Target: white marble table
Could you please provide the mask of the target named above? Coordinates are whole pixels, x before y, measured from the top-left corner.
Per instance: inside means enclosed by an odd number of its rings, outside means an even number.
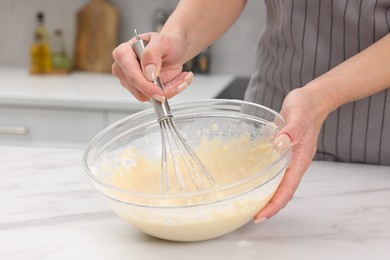
[[[194,243],[178,243],[165,241],[146,236],[115,216],[105,203],[102,197],[89,184],[81,165],[82,151],[40,148],[0,147],[0,259],[10,260],[19,259],[56,259],[117,259],[266,259],[390,259],[390,167],[324,162],[314,162],[305,176],[295,197],[288,206],[275,217],[259,225],[251,223],[236,231],[223,237],[209,241]]]

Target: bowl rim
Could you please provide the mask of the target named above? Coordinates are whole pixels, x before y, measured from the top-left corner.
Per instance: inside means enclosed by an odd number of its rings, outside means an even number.
[[[244,194],[266,184],[277,176],[286,169],[290,162],[292,155],[292,151],[291,147],[281,152],[279,158],[264,168],[258,173],[234,183],[211,189],[199,190],[198,191],[167,193],[150,193],[130,191],[122,188],[120,188],[102,181],[93,174],[87,163],[87,158],[90,151],[98,140],[113,128],[131,119],[135,119],[153,113],[153,108],[149,108],[130,115],[115,122],[105,128],[101,131],[89,142],[84,151],[82,158],[83,167],[88,176],[94,183],[92,183],[94,187],[105,196],[120,202],[139,206],[152,207],[158,207],[160,206],[152,206],[134,203],[130,203],[126,201],[116,199],[100,191],[95,184],[100,185],[110,190],[133,196],[136,196],[146,198],[167,199],[176,198],[179,194],[181,199],[188,197],[204,195],[206,194],[225,191],[233,187],[237,187],[251,181],[268,172],[270,168],[284,159],[286,159],[286,162],[280,170],[262,183],[244,192],[213,201],[213,203],[217,201],[233,198],[239,195]],[[173,110],[177,107],[188,105],[193,105],[214,102],[228,103],[255,106],[273,114],[280,119],[283,124],[285,124],[285,119],[277,112],[272,109],[256,103],[234,99],[202,99],[189,102],[170,103],[171,110]],[[186,205],[184,206],[192,206],[208,204],[209,202]],[[160,207],[167,208],[167,204]],[[180,206],[175,206],[173,207],[177,208]]]

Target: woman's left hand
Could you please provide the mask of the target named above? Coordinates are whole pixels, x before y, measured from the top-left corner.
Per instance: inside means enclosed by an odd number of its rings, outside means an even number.
[[[317,144],[317,140],[323,123],[328,113],[323,113],[319,108],[314,100],[312,93],[303,87],[292,91],[287,95],[282,105],[281,114],[286,119],[286,126],[280,132],[275,140],[275,144],[280,151],[292,146],[293,151],[291,161],[286,171],[283,179],[275,194],[269,202],[255,217],[255,222],[258,223],[272,217],[288,204],[292,198],[300,182],[302,177],[310,165],[313,158],[316,152]]]

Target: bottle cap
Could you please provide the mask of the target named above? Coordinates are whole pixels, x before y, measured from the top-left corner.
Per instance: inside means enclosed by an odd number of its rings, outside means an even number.
[[[38,15],[36,16],[38,21],[40,22],[44,22],[44,13],[40,11],[36,14]]]

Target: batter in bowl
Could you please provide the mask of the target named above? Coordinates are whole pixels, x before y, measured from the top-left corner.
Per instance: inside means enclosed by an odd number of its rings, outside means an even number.
[[[115,156],[115,162],[100,166],[102,174],[111,173],[111,183],[115,187],[128,192],[111,192],[108,201],[113,210],[122,218],[145,233],[164,239],[179,241],[196,241],[214,238],[230,232],[250,221],[257,212],[271,199],[283,176],[285,161],[279,161],[280,155],[273,145],[272,138],[258,137],[254,138],[249,133],[227,138],[215,136],[204,138],[197,146],[193,148],[215,180],[216,186],[204,192],[199,192],[194,185],[189,175],[183,174],[186,187],[184,191],[173,183],[172,188],[168,193],[161,190],[160,183],[160,158],[149,158],[148,153],[134,146],[125,148]],[[185,170],[183,165],[179,165],[184,174]],[[271,164],[274,170],[266,170]],[[170,177],[174,180],[174,176]]]
[[[261,171],[262,169],[276,161],[279,156],[272,143],[262,140],[264,139],[250,140],[249,135],[245,135],[227,141],[216,138],[202,142],[194,150],[214,179],[217,188],[225,186],[250,177]],[[120,161],[124,162],[114,170],[112,183],[116,187],[134,192],[151,193],[160,192],[160,169],[161,165],[159,160],[148,158],[144,155],[135,147],[131,147],[122,153]],[[185,186],[184,191],[189,192],[198,191],[192,180],[185,165],[177,165],[184,180]],[[172,165],[170,171],[170,177],[172,185],[170,193],[178,193],[183,192],[176,183],[175,172]]]

